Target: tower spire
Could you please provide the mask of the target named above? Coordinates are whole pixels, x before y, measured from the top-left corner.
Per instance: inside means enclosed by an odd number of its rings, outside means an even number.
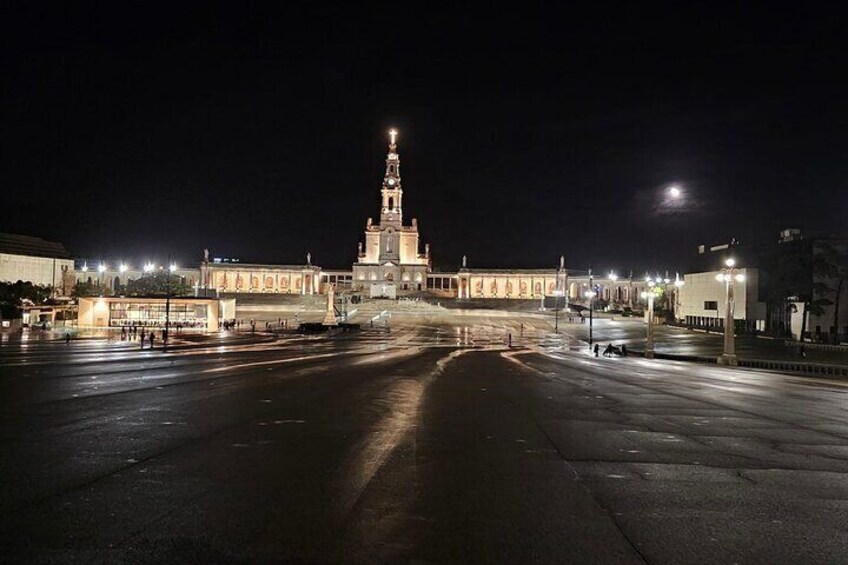
[[[386,161],[386,168],[381,190],[382,196],[382,200],[381,223],[390,223],[395,222],[398,226],[402,225],[402,194],[401,181],[399,169],[399,157],[396,143],[398,131],[393,128],[389,130],[389,149]]]

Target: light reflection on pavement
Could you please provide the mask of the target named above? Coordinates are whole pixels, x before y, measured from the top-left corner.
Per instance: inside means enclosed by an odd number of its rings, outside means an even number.
[[[0,542],[9,561],[259,562],[548,562],[645,563],[780,562],[832,563],[848,560],[842,529],[848,492],[848,388],[845,383],[758,371],[633,358],[595,358],[575,328],[561,321],[564,331],[555,335],[546,315],[470,311],[381,317],[358,332],[331,336],[271,335],[223,335],[166,352],[102,340],[7,343],[0,350],[0,402],[3,408],[0,504],[5,517]],[[600,336],[628,336],[625,324],[599,323]]]

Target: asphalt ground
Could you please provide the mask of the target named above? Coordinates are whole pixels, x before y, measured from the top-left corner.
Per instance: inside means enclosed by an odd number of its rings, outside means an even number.
[[[238,338],[227,335],[178,351],[138,350],[134,344],[96,340],[7,344],[0,351],[0,510],[0,552],[9,563],[848,563],[848,395],[844,383],[774,373],[631,358],[594,358],[579,339],[550,333],[544,318],[477,314],[469,316],[384,316],[358,334]]]

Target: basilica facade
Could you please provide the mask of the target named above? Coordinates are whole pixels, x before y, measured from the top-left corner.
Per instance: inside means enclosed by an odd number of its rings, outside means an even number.
[[[364,243],[359,243],[356,263],[352,267],[353,287],[358,290],[371,290],[372,295],[382,295],[386,286],[393,286],[403,291],[424,289],[430,266],[429,245],[425,246],[425,252],[421,254],[417,219],[412,217],[410,225],[403,225],[403,191],[400,173],[400,161],[396,143],[397,131],[391,130],[385,172],[381,188],[381,204],[379,222],[374,224],[372,217],[367,219],[364,235]]]
[[[365,296],[380,297],[422,293],[441,298],[467,300],[484,299],[539,300],[555,296],[563,297],[571,304],[586,302],[587,292],[614,305],[631,306],[639,303],[647,284],[642,280],[569,272],[562,256],[558,264],[546,269],[522,269],[471,267],[463,256],[461,268],[451,272],[433,272],[429,245],[421,246],[417,218],[404,222],[403,191],[396,131],[391,129],[383,179],[379,188],[380,205],[378,222],[367,218],[363,240],[359,242],[355,261],[350,269],[329,270],[313,264],[307,252],[304,264],[255,264],[223,259],[210,259],[208,250],[199,269],[180,269],[177,273],[201,295],[277,294],[309,295],[324,293],[330,285],[337,289],[357,292]],[[107,270],[102,265],[95,277],[117,284],[145,275],[123,266],[109,265]],[[84,266],[77,274],[78,280],[92,279]]]

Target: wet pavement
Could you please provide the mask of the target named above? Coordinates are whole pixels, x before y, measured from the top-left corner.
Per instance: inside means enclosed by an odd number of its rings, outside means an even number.
[[[848,387],[844,383],[755,371],[630,358],[595,359],[578,339],[548,331],[547,320],[534,316],[453,313],[450,318],[426,315],[382,317],[359,333],[333,336],[224,336],[177,351],[139,351],[135,344],[98,341],[5,343],[0,351],[2,555],[8,563],[399,563],[848,563]]]
[[[796,347],[787,347],[784,339],[773,339],[768,337],[736,336],[736,352],[740,359],[762,359],[786,361],[800,361],[825,364],[848,365],[848,347],[840,351],[819,350],[812,346],[806,347],[806,357],[802,358]],[[720,356],[723,350],[723,334],[691,330],[685,328],[668,326],[655,326],[655,351],[663,353],[692,356]],[[625,344],[634,349],[642,350],[645,346],[646,334],[646,326],[641,320],[629,318],[612,318],[607,315],[593,320],[593,338],[604,345],[608,343]],[[576,317],[572,323],[560,321],[560,330],[580,339],[588,340],[589,332],[588,318],[582,325]]]

